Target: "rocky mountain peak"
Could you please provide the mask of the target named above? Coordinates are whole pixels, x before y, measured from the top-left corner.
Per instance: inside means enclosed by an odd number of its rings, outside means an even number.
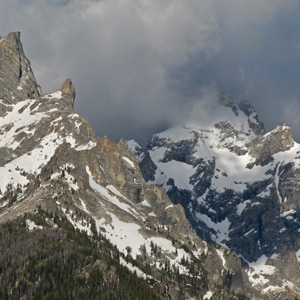
[[[238,121],[239,118],[238,124],[241,120],[241,116],[243,115],[245,116],[247,120],[247,124],[252,132],[256,135],[261,135],[265,134],[265,130],[262,122],[259,121],[257,112],[254,108],[248,101],[244,100],[243,100],[237,104],[235,104],[233,100],[230,96],[226,95],[222,95],[219,100],[219,104],[231,110],[234,114]],[[226,115],[222,117],[227,118],[227,123],[231,118],[227,115],[226,117]],[[237,124],[236,120],[235,123]]]
[[[0,98],[1,102],[0,107],[0,115],[3,115],[9,108],[8,106],[22,100],[29,99],[36,99],[40,97],[42,93],[40,86],[37,83],[29,62],[24,53],[22,44],[20,40],[20,32],[13,32],[0,39],[0,77],[1,83]]]
[[[287,151],[291,149],[294,145],[294,141],[292,135],[292,129],[284,123],[280,123],[277,127],[270,132],[265,134],[266,135],[259,136],[250,143],[250,149],[249,154],[253,157],[257,159],[256,163],[264,165],[272,160],[272,155],[281,152]]]
[[[179,125],[154,135],[145,150],[132,140],[129,144],[140,162],[140,168],[147,183],[163,186],[173,203],[179,203],[184,207],[186,215],[193,229],[201,238],[235,250],[249,267],[247,274],[254,289],[260,289],[263,295],[256,297],[252,295],[251,299],[294,299],[300,294],[300,278],[299,265],[300,261],[299,216],[300,147],[293,139],[291,128],[283,122],[267,134],[254,108],[245,100],[236,105],[229,96],[222,96],[216,107],[206,119],[183,126]],[[287,298],[285,292],[289,289],[291,297]],[[289,280],[289,288],[285,285]]]
[[[252,113],[256,113],[256,112],[252,105],[246,100],[242,100],[238,105],[239,109],[244,112],[244,113],[246,116],[250,116]]]
[[[263,123],[259,121],[257,113],[253,106],[246,100],[242,100],[237,106],[248,118],[249,116],[248,122],[249,126],[253,131],[256,135],[262,135],[266,133],[265,130]],[[249,117],[253,116],[252,117],[252,118]]]

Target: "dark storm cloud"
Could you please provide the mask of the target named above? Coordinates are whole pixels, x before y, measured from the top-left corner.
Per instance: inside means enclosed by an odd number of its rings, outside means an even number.
[[[255,107],[269,130],[279,122],[285,121],[294,127],[294,135],[299,139],[300,120],[297,116],[300,109],[298,78],[300,74],[300,41],[299,22],[300,9],[298,1],[251,0],[247,1],[229,0],[222,1],[186,0],[104,0],[95,1],[65,0],[29,1],[5,0],[0,3],[0,20],[1,36],[15,30],[21,31],[25,52],[31,62],[38,81],[46,93],[60,87],[65,78],[72,77],[77,91],[75,110],[89,120],[99,135],[107,135],[117,141],[120,137],[133,138],[145,142],[151,133],[184,119],[197,101],[212,101],[217,90],[231,94],[238,102],[246,97]]]

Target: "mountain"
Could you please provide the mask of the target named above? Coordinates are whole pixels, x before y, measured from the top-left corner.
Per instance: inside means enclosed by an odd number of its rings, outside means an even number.
[[[283,123],[270,132],[266,132],[253,107],[245,100],[236,105],[229,96],[221,95],[211,111],[205,118],[194,118],[165,131],[154,135],[144,149],[134,141],[129,141],[130,146],[140,162],[140,168],[147,183],[164,187],[173,204],[180,204],[184,207],[186,216],[194,232],[203,240],[220,245],[227,249],[235,251],[241,259],[253,289],[261,290],[261,295],[254,299],[298,299],[300,294],[300,275],[299,271],[300,253],[300,240],[299,236],[300,226],[299,192],[300,186],[300,145],[293,140],[291,128]]]
[[[49,94],[43,94],[34,76],[29,62],[24,53],[19,33],[11,33],[5,37],[0,37],[0,191],[0,294],[3,299],[185,299],[245,299],[260,294],[260,290],[253,288],[239,258],[235,251],[201,240],[192,230],[181,204],[172,203],[163,188],[145,183],[138,162],[124,139],[115,144],[106,137],[99,138],[86,120],[74,112],[75,88],[71,79],[67,79],[59,90]]]

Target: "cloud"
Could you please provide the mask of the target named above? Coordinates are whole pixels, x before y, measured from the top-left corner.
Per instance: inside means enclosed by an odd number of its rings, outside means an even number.
[[[151,134],[184,119],[195,104],[196,99],[200,99],[206,86],[231,94],[237,101],[247,98],[257,108],[262,120],[271,128],[283,115],[274,111],[273,107],[280,107],[283,98],[287,104],[294,101],[299,89],[296,78],[300,76],[299,59],[299,5],[297,1],[249,0],[244,1],[232,0],[219,1],[191,0],[51,0],[44,1],[34,0],[5,0],[0,2],[0,24],[2,36],[13,30],[20,31],[26,54],[30,60],[38,81],[46,93],[60,87],[65,78],[72,77],[77,91],[75,110],[89,120],[99,135],[107,135],[115,141],[122,137],[133,138],[145,142]],[[271,118],[268,111],[268,106],[276,114]]]

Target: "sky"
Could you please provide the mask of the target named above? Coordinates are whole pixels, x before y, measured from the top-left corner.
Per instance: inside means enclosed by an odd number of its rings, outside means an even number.
[[[13,31],[20,31],[25,54],[30,61],[37,80],[45,94],[57,90],[66,78],[72,78],[76,90],[75,111],[86,118],[99,136],[105,135],[117,142],[120,138],[135,139],[145,145],[151,135],[185,120],[199,102],[211,101],[220,92],[231,95],[236,103],[245,99],[253,105],[268,132],[281,122],[285,122],[292,127],[295,140],[300,142],[300,1],[294,0],[109,0],[0,0],[0,35],[4,36]]]

